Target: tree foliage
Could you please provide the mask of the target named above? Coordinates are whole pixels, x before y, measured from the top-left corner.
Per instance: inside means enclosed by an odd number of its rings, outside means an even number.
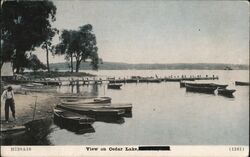
[[[50,34],[52,30],[50,22],[55,21],[56,8],[52,2],[45,0],[43,1],[7,1],[3,2],[1,10],[1,43],[2,47],[1,58],[1,64],[5,61],[13,59],[13,65],[15,69],[16,69],[18,73],[20,68],[25,66],[22,61],[26,57],[25,53],[28,51],[32,51],[36,47],[40,46],[43,42],[48,40],[51,36]]]
[[[98,69],[99,58],[97,53],[98,49],[96,45],[97,44],[95,35],[92,31],[93,29],[92,25],[88,24],[83,26],[82,26],[77,30],[63,30],[59,40],[61,41],[56,47],[56,53],[59,54],[65,54],[66,59],[71,61],[71,70],[73,73],[73,58],[74,58],[76,62],[76,66],[75,71],[78,72],[82,61],[84,62],[90,60],[90,64],[91,64],[93,69]]]

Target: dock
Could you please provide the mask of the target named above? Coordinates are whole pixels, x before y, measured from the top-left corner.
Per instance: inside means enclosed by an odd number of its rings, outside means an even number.
[[[35,83],[52,86],[71,85],[98,85],[112,83],[152,83],[171,82],[189,81],[202,80],[218,80],[219,78],[220,77],[213,75],[212,76],[204,75],[206,76],[196,75],[197,76],[191,75],[188,78],[186,75],[176,76],[170,75],[172,76],[159,77],[158,78],[156,74],[156,77],[149,77],[133,76],[129,78],[127,77],[120,78],[122,77],[114,78],[116,77],[108,78],[110,77],[105,78],[101,78],[93,77],[89,78],[84,77],[80,78],[71,78],[60,80],[59,78],[49,79],[31,80],[13,80],[7,81],[10,83],[16,84]]]
[[[72,78],[68,80],[61,80],[64,82],[68,82],[67,86],[68,85],[91,85],[96,84],[119,83],[152,83],[171,82],[177,82],[186,81],[205,80],[218,80],[219,78],[218,76],[212,75],[214,76],[209,76],[207,75],[202,77],[201,75],[187,77],[184,75],[180,76],[171,76],[159,78],[149,77],[133,77],[129,78],[123,77],[125,78],[117,77],[119,78],[112,77],[114,78],[88,78],[74,79]]]

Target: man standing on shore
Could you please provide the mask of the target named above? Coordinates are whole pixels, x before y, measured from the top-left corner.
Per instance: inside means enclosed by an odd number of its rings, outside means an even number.
[[[9,86],[3,93],[1,97],[1,102],[5,102],[5,119],[7,124],[9,121],[9,108],[11,109],[13,118],[15,119],[13,120],[16,120],[15,113],[15,106],[14,97],[14,93],[11,86]]]

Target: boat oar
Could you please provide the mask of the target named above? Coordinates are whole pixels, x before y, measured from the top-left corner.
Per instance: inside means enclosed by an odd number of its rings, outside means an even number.
[[[36,97],[35,104],[33,112],[33,119],[34,121],[36,110],[36,106],[37,100],[37,96],[34,97]]]

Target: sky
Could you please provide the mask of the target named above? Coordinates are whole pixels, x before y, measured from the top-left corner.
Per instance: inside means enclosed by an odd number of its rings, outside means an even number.
[[[249,3],[241,1],[174,1],[152,0],[118,0],[81,1],[68,1],[53,1],[57,8],[56,20],[52,25],[60,30],[67,29],[78,29],[78,27],[90,23],[93,27],[93,32],[96,36],[99,57],[106,61],[132,63],[222,63],[245,64],[249,63]],[[44,63],[46,60],[45,51],[37,48],[36,53]],[[54,57],[50,56],[50,63],[64,62],[64,57]],[[53,44],[59,43],[59,36],[55,36]]]

